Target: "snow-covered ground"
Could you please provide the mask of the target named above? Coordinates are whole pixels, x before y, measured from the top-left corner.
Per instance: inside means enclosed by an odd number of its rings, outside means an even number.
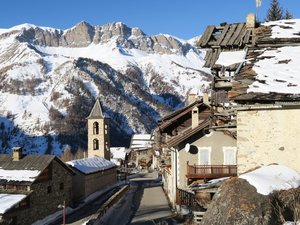
[[[269,194],[276,190],[285,190],[293,188],[298,188],[300,185],[300,174],[294,170],[286,166],[282,165],[271,165],[262,167],[253,171],[239,176],[241,178],[247,180],[250,184],[256,188],[258,193],[265,195]]]

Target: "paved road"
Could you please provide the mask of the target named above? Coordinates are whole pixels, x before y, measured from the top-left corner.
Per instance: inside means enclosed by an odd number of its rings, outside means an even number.
[[[140,205],[133,219],[132,218],[131,224],[137,225],[164,224],[173,224],[172,219],[172,213],[170,208],[166,197],[161,186],[151,186],[149,187],[145,187],[144,189],[144,193],[142,197]]]
[[[139,225],[154,225],[152,224],[161,225],[169,225],[176,224],[172,218],[172,214],[165,195],[159,181],[157,173],[153,173],[141,175],[141,177],[130,180],[130,187],[128,192],[124,198],[118,203],[104,216],[100,220],[96,221],[95,225],[126,225],[130,224]]]

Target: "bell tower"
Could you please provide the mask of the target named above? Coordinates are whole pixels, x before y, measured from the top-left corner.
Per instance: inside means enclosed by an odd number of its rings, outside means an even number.
[[[102,107],[100,102],[99,99],[97,99],[91,111],[89,116],[87,117],[88,127],[88,157],[98,156],[110,160],[110,151],[109,122],[109,118],[104,116],[102,112]]]

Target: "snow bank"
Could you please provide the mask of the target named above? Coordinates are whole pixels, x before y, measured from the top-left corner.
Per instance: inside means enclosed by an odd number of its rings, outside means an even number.
[[[6,212],[21,201],[26,197],[26,195],[20,194],[0,194],[0,214],[4,214]]]
[[[41,173],[41,171],[35,170],[8,170],[0,169],[0,179],[1,179],[9,181],[26,181],[33,182],[37,176]]]
[[[269,165],[271,166],[266,166],[240,176],[239,177],[246,180],[253,186],[256,188],[258,193],[265,195],[267,195],[276,190],[286,190],[292,188],[296,188],[300,186],[300,174],[294,170],[288,167],[281,165]]]
[[[94,157],[81,159],[69,161],[70,162],[66,162],[67,164],[86,174],[87,174],[108,169],[115,167],[117,166],[112,162],[101,157],[96,157],[96,156]]]

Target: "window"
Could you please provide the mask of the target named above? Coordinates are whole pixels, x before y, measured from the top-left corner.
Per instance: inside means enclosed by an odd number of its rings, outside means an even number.
[[[94,139],[93,142],[93,149],[95,150],[99,150],[99,140],[98,139]]]
[[[224,159],[224,165],[236,165],[236,147],[223,147]]]
[[[52,187],[50,186],[47,187],[47,191],[48,195],[50,193],[52,193]]]
[[[211,165],[211,147],[198,147],[199,153],[199,165]]]
[[[99,134],[99,123],[98,122],[94,122],[93,125],[93,132],[94,136],[95,134]]]
[[[60,190],[64,190],[64,183],[60,183],[59,188]]]

